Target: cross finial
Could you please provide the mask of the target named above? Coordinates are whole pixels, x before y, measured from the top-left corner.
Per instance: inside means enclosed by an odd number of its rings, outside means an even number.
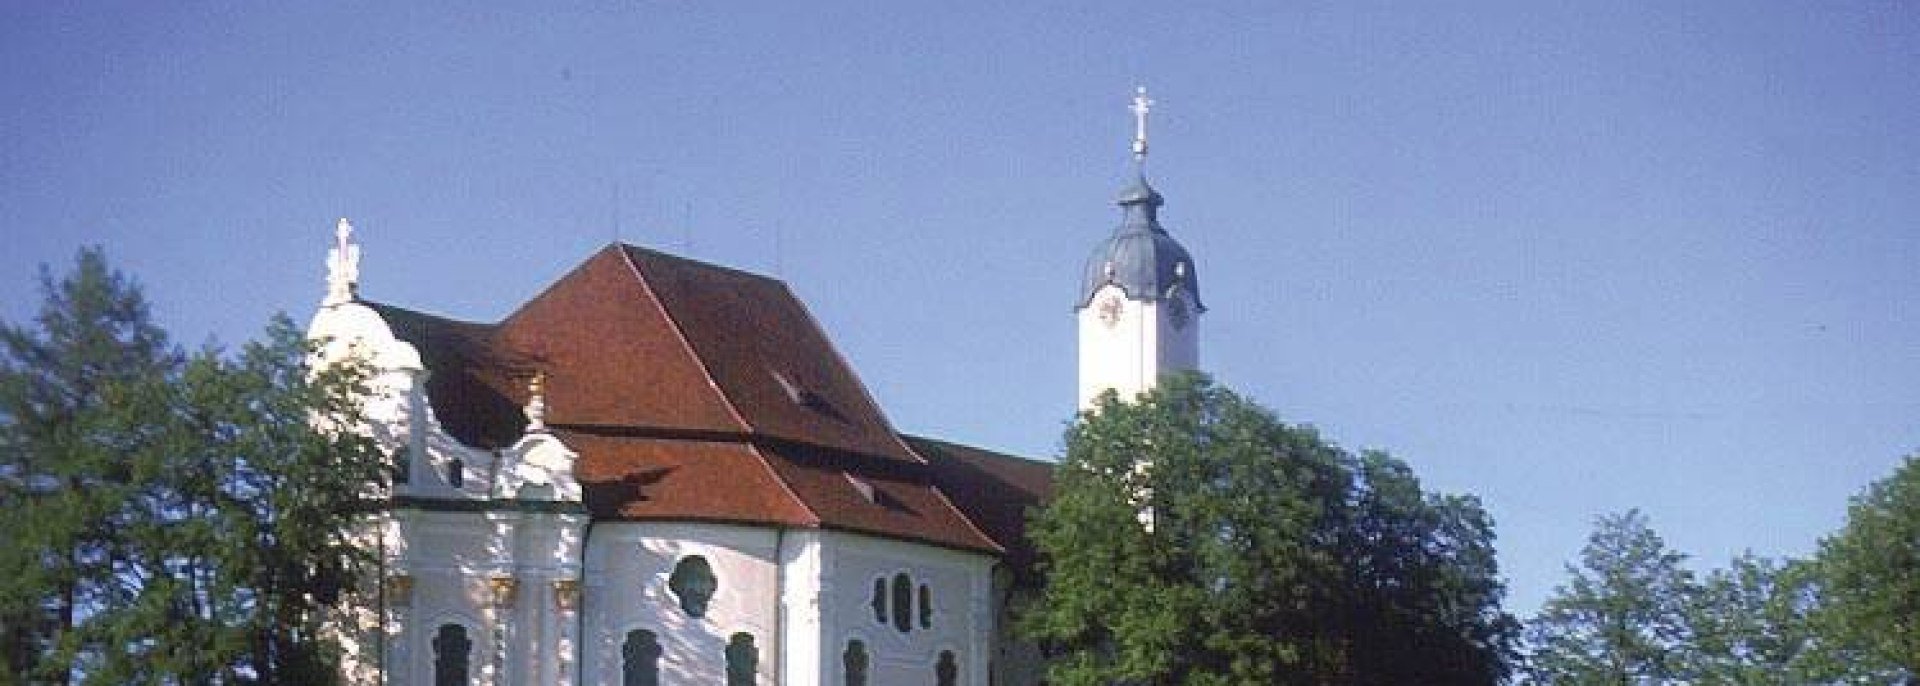
[[[338,220],[336,227],[336,247],[344,251],[351,239],[352,227],[348,219],[343,217]]]
[[[1147,136],[1147,120],[1150,109],[1154,102],[1147,95],[1147,89],[1143,86],[1137,86],[1135,95],[1129,110],[1135,115],[1136,125],[1135,137],[1132,143],[1132,151],[1137,160],[1144,159],[1148,149]]]
[[[357,295],[359,246],[352,242],[352,227],[348,219],[342,217],[337,223],[335,235],[337,244],[329,251],[328,263],[327,292],[323,305],[335,305],[352,301]]]

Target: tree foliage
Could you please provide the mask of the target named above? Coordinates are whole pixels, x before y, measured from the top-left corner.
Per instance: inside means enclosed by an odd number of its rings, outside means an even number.
[[[1071,428],[1051,503],[1034,514],[1028,529],[1042,555],[1045,590],[1021,620],[1022,630],[1041,641],[1052,655],[1048,679],[1057,684],[1489,684],[1504,679],[1517,626],[1498,606],[1504,591],[1494,562],[1491,521],[1474,498],[1426,494],[1406,465],[1380,452],[1354,456],[1199,376],[1171,379],[1133,405],[1109,396]]]
[[[0,512],[9,513],[0,522],[0,640],[5,640],[4,679],[65,683],[76,657],[100,650],[76,625],[104,608],[126,600],[118,591],[115,566],[125,555],[118,535],[126,523],[118,505],[129,495],[133,475],[121,455],[137,437],[115,432],[127,392],[149,379],[171,377],[181,367],[181,356],[151,319],[150,308],[135,282],[109,266],[102,250],[92,247],[79,252],[72,272],[56,279],[44,266],[39,277],[43,301],[31,328],[0,322]]]
[[[1601,518],[1582,553],[1580,567],[1569,566],[1570,582],[1560,588],[1528,626],[1530,684],[1686,684],[1744,686],[1879,685],[1907,682],[1911,676],[1878,639],[1882,630],[1898,631],[1898,621],[1875,628],[1871,624],[1883,609],[1855,615],[1839,586],[1865,577],[1848,577],[1835,556],[1847,531],[1828,540],[1819,560],[1769,559],[1745,553],[1698,579],[1682,566],[1685,556],[1668,548],[1637,511]],[[1874,604],[1887,597],[1857,587],[1853,592]],[[1882,492],[1874,489],[1855,503],[1876,502]],[[1904,583],[1912,577],[1880,576],[1879,582]],[[1884,551],[1877,550],[1866,559],[1886,560]]]
[[[1857,663],[1839,657],[1816,631],[1810,617],[1820,604],[1820,582],[1816,565],[1796,560],[1777,561],[1748,554],[1736,556],[1727,567],[1712,570],[1694,590],[1688,605],[1688,624],[1693,643],[1687,646],[1688,672],[1695,683],[1761,686],[1792,686],[1843,683],[1847,675],[1861,672]]]
[[[1683,564],[1686,556],[1669,548],[1637,509],[1625,513],[1601,517],[1581,552],[1579,566],[1568,565],[1569,583],[1557,588],[1528,627],[1528,642],[1533,649],[1526,669],[1536,683],[1576,686],[1607,686],[1681,681],[1688,665],[1686,650],[1692,639],[1687,611],[1695,580]]]
[[[1504,593],[1495,556],[1493,522],[1474,496],[1424,493],[1408,465],[1384,453],[1369,451],[1360,456],[1351,507],[1356,519],[1345,530],[1348,539],[1340,545],[1349,592],[1348,604],[1354,615],[1346,630],[1351,634],[1351,662],[1362,667],[1357,682],[1386,684],[1493,683],[1504,679],[1515,655],[1514,644],[1520,628],[1518,621],[1498,609]]]
[[[1908,456],[1892,475],[1873,484],[1851,502],[1845,527],[1821,543],[1818,560],[1826,586],[1825,602],[1817,617],[1818,624],[1836,643],[1854,652],[1860,661],[1903,671],[1908,684],[1920,684],[1920,455]]]
[[[8,459],[0,468],[9,506],[18,500],[37,516],[7,519],[0,594],[9,642],[7,674],[16,680],[98,683],[325,683],[336,677],[331,648],[322,630],[323,611],[352,588],[369,559],[346,536],[383,472],[379,455],[365,438],[329,428],[355,425],[365,370],[349,365],[309,371],[310,346],[283,316],[274,320],[263,339],[230,352],[211,347],[186,356],[166,348],[134,285],[108,269],[97,251],[85,251],[74,275],[50,290],[38,332],[7,328],[8,355],[0,372],[0,440]],[[55,620],[15,625],[11,620],[38,612]],[[52,561],[54,573],[30,573],[35,561]],[[84,305],[95,300],[123,304],[110,311]],[[125,360],[124,366],[104,366],[99,360]]]

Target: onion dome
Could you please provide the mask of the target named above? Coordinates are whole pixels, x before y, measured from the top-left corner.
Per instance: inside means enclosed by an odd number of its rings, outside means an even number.
[[[1088,306],[1097,291],[1110,283],[1119,286],[1129,299],[1158,302],[1179,290],[1191,296],[1198,310],[1205,311],[1200,300],[1196,270],[1189,252],[1162,227],[1157,218],[1158,209],[1164,204],[1164,199],[1142,175],[1120,193],[1116,203],[1123,209],[1123,221],[1111,236],[1096,247],[1086,262],[1082,287],[1077,303],[1080,308]]]

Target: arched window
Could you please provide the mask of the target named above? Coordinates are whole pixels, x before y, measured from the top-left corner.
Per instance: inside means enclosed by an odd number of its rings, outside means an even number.
[[[462,488],[464,485],[464,466],[462,460],[456,458],[449,461],[447,468],[447,479],[450,486],[454,488]]]
[[[903,634],[912,630],[912,618],[913,586],[909,577],[904,572],[895,576],[892,583],[892,616],[894,627]]]
[[[741,632],[732,635],[725,650],[727,686],[753,686],[756,682],[757,660],[757,651],[752,634]]]
[[[935,668],[936,686],[956,686],[958,671],[956,660],[953,651],[942,651],[939,656]]]
[[[929,585],[923,584],[918,587],[918,611],[920,627],[924,629],[931,629],[932,613],[932,606]]]
[[[888,621],[887,606],[887,580],[882,577],[874,580],[873,594],[871,602],[876,622],[883,624]]]
[[[696,555],[683,558],[675,567],[669,579],[669,589],[677,598],[681,607],[689,616],[697,618],[703,617],[707,610],[710,601],[717,589],[717,581],[708,562],[702,557]]]
[[[842,657],[845,686],[867,686],[868,682],[867,675],[869,658],[863,642],[859,640],[850,640]]]
[[[663,651],[654,632],[643,630],[633,630],[628,633],[622,648],[623,664],[623,675],[622,686],[659,686],[659,662]]]
[[[468,638],[465,627],[455,624],[443,624],[437,631],[432,643],[435,686],[467,686],[469,682],[469,666],[472,641]]]

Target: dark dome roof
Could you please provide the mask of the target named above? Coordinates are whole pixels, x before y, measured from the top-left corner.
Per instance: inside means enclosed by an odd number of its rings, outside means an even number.
[[[1077,307],[1086,307],[1099,289],[1110,283],[1118,285],[1129,298],[1137,300],[1158,300],[1167,296],[1176,286],[1190,294],[1199,310],[1205,310],[1200,300],[1196,268],[1188,251],[1159,224],[1156,210],[1165,203],[1163,198],[1142,176],[1122,192],[1116,201],[1125,211],[1123,222],[1110,237],[1097,246],[1087,261]]]
[[[1144,177],[1140,176],[1130,185],[1122,191],[1115,203],[1124,207],[1143,204],[1150,205],[1156,209],[1164,204],[1164,198],[1148,183]]]

